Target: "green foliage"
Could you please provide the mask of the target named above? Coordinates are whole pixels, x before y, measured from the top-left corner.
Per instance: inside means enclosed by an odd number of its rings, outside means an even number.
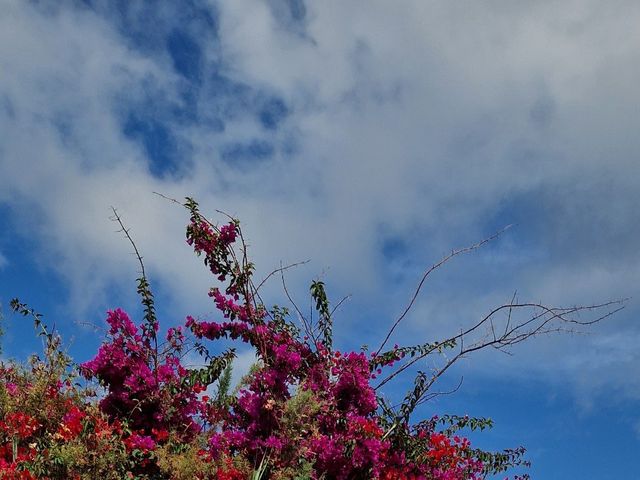
[[[333,328],[332,323],[331,313],[329,309],[329,302],[326,294],[324,282],[317,280],[311,283],[310,290],[312,298],[315,302],[315,308],[319,315],[318,326],[323,343],[330,352],[332,348],[332,333]]]
[[[193,387],[196,385],[204,386],[213,384],[217,381],[222,373],[228,368],[235,357],[235,349],[231,348],[218,356],[211,357],[207,366],[200,369],[190,369],[188,375],[184,377],[183,382],[187,387]]]
[[[438,423],[447,426],[443,431],[446,435],[452,435],[460,430],[467,428],[472,431],[489,429],[493,427],[493,420],[489,418],[462,416],[446,414],[438,418]]]
[[[216,392],[214,399],[214,403],[221,408],[229,405],[231,398],[230,391],[231,387],[232,375],[232,363],[230,362],[224,369],[218,380]]]
[[[472,450],[473,455],[483,462],[483,470],[486,475],[501,473],[518,466],[527,468],[531,465],[530,461],[525,460],[523,457],[526,452],[523,446],[515,449],[506,449],[500,452],[489,452],[478,449]],[[519,478],[528,479],[529,475],[525,475]]]
[[[137,293],[141,298],[141,302],[144,308],[144,319],[148,326],[155,332],[158,321],[156,316],[154,298],[153,294],[146,276],[144,275],[137,279],[138,284],[137,287]]]
[[[164,478],[175,480],[189,480],[209,478],[212,470],[211,464],[204,459],[198,452],[206,446],[204,439],[200,442],[193,442],[189,444],[178,443],[171,441],[157,449],[155,454],[159,468],[162,473]]]
[[[400,407],[400,413],[397,420],[399,422],[404,423],[408,422],[411,415],[422,399],[424,394],[430,388],[432,377],[420,371],[417,374],[414,380],[414,388],[407,393]]]
[[[263,480],[266,476],[269,469],[269,462],[268,457],[264,456],[261,461],[257,468],[253,471],[251,476],[251,480]]]
[[[370,360],[370,367],[372,371],[395,360],[399,357],[407,357],[412,358],[416,357],[423,358],[433,353],[441,353],[446,350],[454,348],[457,346],[457,341],[454,337],[441,342],[428,342],[423,344],[412,346],[406,346],[392,349],[378,354]]]
[[[294,324],[289,320],[289,310],[285,307],[281,307],[275,304],[269,312],[272,319],[272,326],[275,331],[281,332],[285,332],[294,337],[298,337],[300,334],[300,329]]]
[[[64,380],[68,380],[76,376],[69,369],[73,364],[72,359],[61,349],[61,337],[54,331],[50,331],[48,326],[42,319],[43,315],[31,308],[25,303],[21,303],[17,297],[10,301],[10,306],[13,311],[25,317],[30,316],[32,317],[37,334],[44,341],[44,364],[40,364],[40,359],[36,356],[32,357],[31,363],[39,368],[44,368],[50,376],[54,377],[56,376]]]

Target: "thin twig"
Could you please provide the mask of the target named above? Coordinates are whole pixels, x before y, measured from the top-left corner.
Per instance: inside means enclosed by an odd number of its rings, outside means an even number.
[[[174,203],[183,207],[185,207],[187,206],[183,203],[174,198],[170,197],[167,196],[161,193],[154,191],[152,193],[159,196],[164,199],[168,200],[173,203]]]
[[[139,280],[144,283],[139,284],[139,292],[142,296],[142,302],[145,307],[150,309],[150,319],[157,323],[153,309],[153,300],[145,270],[143,259],[135,243],[128,230],[125,226],[115,207],[111,206],[113,214],[113,220],[117,222],[121,228],[120,232],[124,233],[133,248],[141,269],[141,276]],[[158,368],[158,343],[156,331],[153,325],[149,325],[149,329],[154,343],[153,359],[154,365],[154,373],[157,382]],[[145,294],[149,294],[150,307],[144,303],[146,299]],[[142,285],[145,284],[144,291]]]
[[[508,225],[491,236],[482,240],[476,244],[456,250],[452,250],[452,252],[430,267],[423,275],[409,303],[402,313],[397,319],[389,330],[385,338],[380,346],[376,351],[376,355],[382,350],[399,324],[406,316],[413,306],[427,278],[432,272],[440,267],[456,256],[464,253],[468,253],[477,249],[497,238],[513,225]]]
[[[258,285],[255,289],[256,294],[260,289],[272,276],[276,274],[287,270],[291,268],[306,264],[310,262],[310,259],[298,262],[283,266],[270,272]]]
[[[313,329],[300,309],[292,298],[288,290],[285,279],[284,273],[284,269],[282,267],[280,270],[281,278],[283,289],[287,298],[296,311],[302,323],[306,333],[308,337],[312,339],[315,344],[316,342],[316,338],[313,332]]]
[[[117,222],[121,229],[117,232],[122,232],[126,237],[133,248],[139,264],[141,269],[141,277],[147,279],[145,269],[142,256],[141,256],[137,247],[130,234],[129,235],[129,230],[124,225],[116,209],[112,205],[111,208],[113,215],[112,220]]]
[[[457,392],[462,386],[464,377],[462,375],[459,382],[458,382],[457,386],[450,390],[446,391],[433,392],[426,396],[415,405],[419,405],[439,396],[450,395]],[[394,410],[401,406],[402,403],[398,403],[390,407]]]
[[[345,296],[333,307],[333,308],[331,311],[329,316],[332,317],[333,317],[334,312],[347,300],[351,298],[353,296],[350,294]]]

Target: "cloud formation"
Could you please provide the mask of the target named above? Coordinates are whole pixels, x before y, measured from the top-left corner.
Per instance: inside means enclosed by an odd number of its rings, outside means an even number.
[[[313,259],[311,267],[291,275],[293,285],[323,271],[336,292],[354,293],[354,305],[343,327],[376,334],[400,307],[422,269],[451,248],[471,243],[510,223],[519,224],[495,246],[455,263],[433,283],[407,325],[413,335],[451,331],[518,291],[522,297],[553,303],[584,303],[633,294],[640,277],[638,205],[640,201],[638,90],[634,85],[640,71],[640,7],[629,1],[624,9],[606,2],[483,3],[287,1],[186,2],[184,11],[165,1],[152,9],[147,2],[32,3],[9,1],[0,20],[0,198],[21,235],[37,238],[41,263],[60,274],[70,288],[70,304],[78,314],[103,305],[113,290],[123,295],[136,271],[128,247],[109,220],[110,206],[116,206],[129,225],[151,271],[176,312],[211,310],[202,300],[208,284],[205,273],[181,242],[185,214],[152,194],[155,190],[173,197],[195,196],[206,209],[220,208],[242,219],[262,274],[285,262]],[[639,311],[632,301],[627,311],[581,342],[551,339],[523,351],[511,372],[522,372],[525,365],[552,378],[572,379],[579,389],[618,388],[627,395],[640,396],[640,386],[625,380],[640,364],[629,338],[639,338],[633,320]]]

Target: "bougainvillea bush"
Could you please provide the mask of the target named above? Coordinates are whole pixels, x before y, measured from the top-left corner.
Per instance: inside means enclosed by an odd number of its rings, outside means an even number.
[[[413,414],[418,405],[429,399],[431,385],[457,358],[483,346],[505,347],[553,328],[551,321],[564,321],[577,309],[547,309],[538,305],[512,303],[491,313],[522,308],[538,308],[531,322],[512,323],[504,332],[461,349],[457,347],[466,336],[487,323],[490,315],[468,331],[441,342],[385,349],[389,334],[378,351],[336,351],[332,344],[332,314],[322,281],[313,281],[310,292],[317,310],[316,323],[302,317],[300,324],[291,320],[285,308],[265,306],[252,279],[253,265],[249,262],[238,221],[231,219],[220,227],[203,217],[193,199],[183,204],[190,212],[187,241],[214,276],[216,284],[208,293],[219,314],[213,322],[187,317],[184,324],[161,332],[144,266],[137,287],[144,306],[144,317],[135,323],[121,308],[107,312],[108,335],[94,358],[77,366],[63,353],[58,336],[47,328],[39,314],[17,300],[12,301],[14,311],[33,318],[45,345],[43,357],[33,356],[28,363],[2,363],[0,367],[0,479],[273,479],[323,480],[373,479],[476,480],[525,464],[522,448],[492,453],[473,448],[461,431],[490,427],[490,420],[451,415],[415,420]],[[437,372],[417,374],[413,388],[398,405],[392,406],[381,395],[381,387],[428,355],[455,348],[457,353]],[[235,391],[229,385],[235,349],[227,347],[235,341],[255,348],[257,362]],[[195,349],[203,356],[204,368],[193,369],[183,366],[184,354]]]

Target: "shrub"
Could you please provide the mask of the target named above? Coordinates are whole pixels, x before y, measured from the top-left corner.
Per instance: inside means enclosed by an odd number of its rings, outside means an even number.
[[[430,387],[457,359],[484,347],[507,348],[534,335],[556,330],[561,322],[589,324],[609,314],[615,302],[586,307],[552,308],[537,304],[511,302],[496,309],[467,330],[443,341],[383,349],[412,305],[428,275],[453,256],[477,248],[490,239],[468,248],[455,251],[425,273],[407,309],[395,322],[377,350],[343,352],[333,349],[332,313],[323,282],[313,282],[310,290],[318,315],[316,324],[302,317],[302,326],[291,321],[286,308],[264,306],[252,278],[254,267],[248,259],[239,221],[232,219],[219,227],[200,214],[197,203],[189,198],[184,205],[190,212],[187,241],[218,281],[209,294],[222,317],[217,321],[203,321],[188,316],[183,325],[171,328],[160,338],[154,300],[139,254],[142,273],[137,286],[144,308],[143,320],[137,325],[121,308],[107,312],[108,335],[94,358],[78,366],[61,351],[60,338],[43,324],[41,316],[15,299],[11,304],[14,311],[31,316],[45,341],[44,359],[33,357],[28,364],[2,363],[0,371],[0,479],[62,478],[201,479],[304,479],[311,480],[384,479],[475,480],[526,463],[523,448],[494,453],[474,449],[459,431],[490,428],[489,419],[445,415],[416,422],[411,421],[417,407],[434,396]],[[429,374],[418,372],[413,386],[398,407],[390,406],[380,394],[381,388],[421,360],[448,350],[452,353],[439,371]],[[259,360],[234,393],[229,393],[233,348],[214,356],[210,352],[216,343],[232,340],[252,346]],[[189,369],[180,363],[188,345],[193,347],[207,360],[205,368]],[[78,376],[99,381],[105,393],[98,399],[89,386],[78,383]],[[610,310],[587,323],[571,316],[582,311],[597,312],[603,308]],[[492,319],[500,312],[508,312],[508,323],[498,334]],[[513,311],[533,312],[524,321],[511,320]],[[469,338],[486,327],[492,334],[474,341]],[[213,397],[203,394],[215,384],[218,390]],[[114,211],[128,239],[135,245]]]

